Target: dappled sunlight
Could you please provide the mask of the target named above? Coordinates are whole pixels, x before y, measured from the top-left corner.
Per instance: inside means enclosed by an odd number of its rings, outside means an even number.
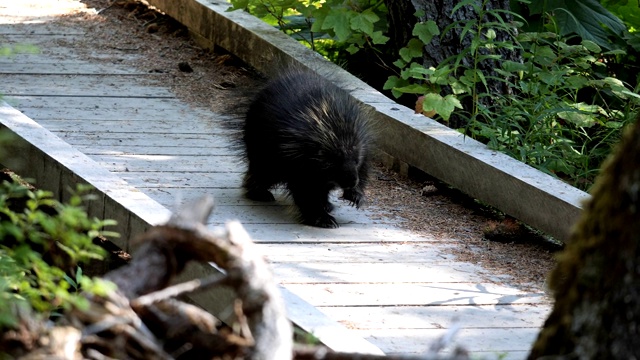
[[[0,3],[0,13],[11,13],[11,15],[3,15],[0,19],[0,24],[39,24],[48,22],[54,20],[59,16],[82,13],[95,14],[95,10],[87,8],[86,5],[73,0],[11,0]]]

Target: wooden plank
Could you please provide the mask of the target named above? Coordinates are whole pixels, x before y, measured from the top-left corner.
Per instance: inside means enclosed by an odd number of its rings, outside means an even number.
[[[54,25],[47,22],[40,22],[42,23],[26,24],[17,23],[9,25],[5,23],[0,28],[0,34],[5,38],[17,39],[17,41],[24,40],[24,39],[45,37],[51,35],[85,35],[84,31],[78,28],[70,27],[61,28],[58,24]],[[2,5],[0,5],[0,9],[3,9]],[[7,11],[5,6],[4,11]]]
[[[521,304],[548,304],[550,299],[543,293],[529,293],[516,289],[489,283],[425,283],[411,284],[392,284],[388,283],[374,284],[288,284],[287,288],[303,297],[307,301],[315,306],[404,306],[427,305],[433,306],[454,305],[498,305]]]
[[[63,47],[50,44],[44,46],[40,46],[36,43],[28,43],[25,45],[36,45],[38,52],[29,52],[15,53],[8,57],[4,58],[5,63],[11,62],[16,63],[34,64],[46,62],[65,61],[74,61],[80,63],[87,63],[87,56],[71,53]],[[133,61],[140,60],[141,56],[134,53],[122,51],[114,55],[114,54],[91,53],[90,56],[93,60],[98,60],[105,63],[109,62],[115,66],[119,64],[123,61]]]
[[[448,329],[455,325],[465,329],[490,327],[510,329],[527,328],[539,328],[542,324],[541,319],[545,319],[551,310],[548,306],[542,306],[526,304],[510,304],[497,306],[489,305],[463,306],[407,306],[403,307],[389,306],[357,307],[318,307],[321,311],[333,318],[340,319],[345,326],[354,329],[388,329],[390,333],[397,329]]]
[[[455,260],[455,256],[449,252],[453,245],[434,242],[414,243],[382,243],[370,242],[368,243],[319,243],[315,244],[299,243],[285,243],[271,244],[267,243],[259,244],[259,248],[264,255],[274,266],[284,263],[312,263],[325,262],[329,264],[337,264],[367,262],[390,263],[397,263],[401,258],[403,263],[447,264]]]
[[[0,74],[17,74],[58,75],[117,75],[134,76],[159,77],[160,74],[141,71],[136,69],[117,67],[110,65],[95,63],[72,61],[57,61],[45,62],[44,60],[37,62],[32,62],[25,64],[15,57],[0,57]]]
[[[324,229],[298,224],[289,224],[289,216],[282,212],[280,221],[270,224],[244,224],[247,231],[255,242],[276,244],[283,243],[333,244],[346,243],[427,243],[431,242],[440,243],[459,243],[463,240],[452,238],[448,239],[426,235],[421,236],[399,229],[395,226],[383,223],[355,224],[350,223],[348,217],[336,218],[341,227],[337,229]],[[213,217],[207,224],[218,225],[225,222]]]
[[[486,279],[479,274],[483,273],[483,269],[476,265],[460,262],[448,262],[447,264],[421,263],[412,262],[406,263],[401,259],[397,259],[397,263],[367,263],[360,260],[348,263],[313,262],[283,263],[277,263],[271,262],[274,273],[281,284],[348,284],[352,283],[373,285],[384,283],[404,284],[411,283],[430,283],[475,282],[479,283]]]
[[[540,329],[534,328],[519,328],[517,332],[512,329],[463,329],[456,334],[452,345],[460,345],[472,354],[472,358],[488,359],[506,359],[521,360],[525,358]],[[446,329],[420,329],[418,330],[396,330],[392,332],[381,330],[351,330],[355,333],[368,340],[380,343],[381,350],[388,355],[422,355],[429,351],[429,346],[446,333]],[[443,351],[443,355],[450,354],[453,349],[449,347]]]
[[[14,105],[27,115],[34,116],[38,121],[45,120],[53,121],[86,120],[151,120],[161,119],[178,122],[198,121],[205,125],[212,126],[207,122],[218,120],[225,124],[235,121],[234,117],[191,107],[176,99],[166,98],[148,98],[143,101],[134,98],[100,97],[90,97],[78,98],[64,97],[12,96],[5,99],[9,103]]]
[[[62,132],[60,137],[70,144],[81,146],[97,145],[116,146],[126,143],[132,144],[137,147],[183,147],[185,143],[191,146],[207,147],[212,146],[218,146],[218,135],[228,135],[229,129],[217,129],[217,131],[195,134],[186,134],[178,133],[168,134],[161,136],[150,136],[145,133],[134,133],[128,134],[118,133],[90,134],[81,134],[69,132]]]
[[[36,96],[40,97],[49,96],[84,97],[98,97],[161,98],[175,98],[174,94],[166,88],[148,85],[143,83],[152,81],[153,76],[148,79],[141,75],[134,78],[117,75],[91,75],[47,74],[43,75],[33,74],[5,74],[0,90],[6,96]]]
[[[217,143],[212,147],[202,146],[142,146],[138,143],[106,145],[102,144],[98,145],[80,145],[71,143],[78,150],[88,155],[122,156],[135,155],[150,155],[169,156],[173,155],[190,156],[208,156],[229,155],[229,143],[224,145]],[[211,140],[208,140],[209,144],[211,144]]]
[[[102,155],[95,155],[91,157],[105,168],[113,172],[122,172],[135,171],[142,172],[147,171],[160,172],[176,172],[193,171],[195,168],[201,171],[220,172],[238,172],[240,167],[237,155],[219,155],[215,157],[205,156],[187,156],[177,155],[173,156],[161,155],[124,155],[120,156]]]
[[[232,197],[240,197],[241,193],[239,189],[241,185],[242,174],[239,168],[238,171],[226,172],[214,172],[205,170],[199,171],[194,170],[178,172],[144,172],[130,171],[118,174],[119,176],[129,183],[138,188],[153,192],[161,191],[172,196],[182,193],[184,189],[192,189],[199,192],[215,191],[217,189],[230,189],[230,192],[216,192],[217,196]]]
[[[191,122],[186,119],[182,122],[176,120],[181,118],[179,112],[172,111],[166,116],[160,116],[157,120],[120,120],[116,121],[102,120],[79,120],[75,121],[39,120],[39,122],[50,131],[56,133],[67,132],[76,133],[83,132],[92,133],[96,135],[101,135],[105,133],[123,133],[170,134],[173,132],[178,132],[182,134],[201,134],[208,131],[204,129],[202,123]],[[136,113],[135,109],[128,109],[129,113]],[[122,114],[119,118],[126,119],[127,114]],[[31,112],[24,111],[26,116]],[[116,114],[111,113],[112,116]]]
[[[293,208],[289,206],[290,201],[265,204],[251,204],[229,205],[221,204],[216,207],[220,215],[214,218],[215,223],[221,223],[227,220],[237,220],[242,222],[245,226],[260,224],[267,225],[271,224],[279,226],[286,224],[293,225],[299,224],[294,215]],[[371,224],[371,218],[367,212],[356,209],[343,202],[333,201],[337,208],[331,213],[340,224],[348,224],[352,226],[356,224],[365,225]],[[159,196],[153,198],[164,206],[171,206],[176,203],[176,198],[168,194],[165,196]]]

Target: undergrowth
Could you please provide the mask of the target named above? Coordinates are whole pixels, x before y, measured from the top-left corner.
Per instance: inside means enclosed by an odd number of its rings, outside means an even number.
[[[19,321],[18,315],[25,311],[29,312],[34,311],[45,317],[53,317],[61,312],[75,306],[82,308],[89,306],[86,298],[80,295],[80,291],[101,294],[105,294],[113,289],[113,284],[105,281],[84,276],[80,265],[90,260],[103,258],[106,251],[92,241],[102,235],[114,236],[118,234],[102,230],[104,226],[114,225],[114,221],[89,218],[82,204],[92,199],[87,186],[77,186],[67,203],[62,203],[54,199],[51,192],[34,189],[6,170],[0,174],[0,255],[0,330],[17,326]]]

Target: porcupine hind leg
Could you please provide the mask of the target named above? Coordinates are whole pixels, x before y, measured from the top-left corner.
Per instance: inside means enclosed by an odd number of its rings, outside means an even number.
[[[308,184],[303,184],[289,183],[289,191],[299,212],[300,221],[307,225],[324,228],[338,228],[339,226],[335,218],[328,213],[333,209],[333,205],[328,201],[329,191],[326,187],[312,186]]]
[[[243,187],[246,192],[246,197],[252,200],[266,202],[276,201],[273,195],[269,190],[276,182],[269,176],[267,171],[250,163],[247,171],[245,174],[243,181]]]

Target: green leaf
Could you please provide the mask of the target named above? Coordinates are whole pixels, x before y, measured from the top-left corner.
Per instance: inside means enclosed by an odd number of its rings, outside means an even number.
[[[400,87],[396,87],[393,89],[402,93],[420,94],[424,94],[425,93],[425,89],[426,88],[421,85],[417,84],[413,84],[409,85]]]
[[[424,44],[417,39],[411,39],[408,44],[399,51],[399,55],[401,56],[402,60],[408,63],[414,58],[422,56]]]
[[[557,55],[551,47],[547,46],[540,46],[536,48],[535,53],[533,53],[533,61],[538,64],[542,66],[550,66],[554,65],[557,59]]]
[[[375,20],[372,21],[371,17],[366,15],[363,11],[363,13],[358,13],[350,17],[350,25],[351,29],[356,31],[360,31],[368,35],[373,34],[374,23],[380,19],[376,15],[371,12],[371,15],[375,16]]]
[[[337,40],[341,42],[345,42],[349,37],[352,33],[350,25],[350,19],[352,15],[353,17],[354,12],[349,12],[345,9],[336,9],[330,11],[325,18],[321,28],[322,30],[331,29],[337,35]]]
[[[567,84],[569,84],[572,88],[577,90],[582,88],[588,85],[589,81],[585,76],[579,75],[572,75],[574,76],[569,76],[566,80]]]
[[[399,59],[394,62],[393,61],[393,65],[400,69],[403,69],[406,65],[408,63],[401,59]]]
[[[494,40],[496,37],[496,33],[494,29],[488,29],[485,34],[485,37],[490,40]]]
[[[425,44],[429,44],[434,36],[441,35],[437,25],[434,20],[430,20],[422,23],[416,23],[412,32],[412,36],[416,36]]]
[[[352,43],[353,44],[349,44],[349,46],[345,49],[348,53],[353,55],[353,54],[357,53],[360,49],[360,47],[359,47]]]
[[[455,96],[450,94],[444,97],[438,94],[431,93],[424,96],[423,107],[423,112],[434,111],[442,117],[447,122],[455,108],[463,109],[460,102]]]
[[[598,54],[602,52],[602,50],[600,46],[599,46],[594,42],[590,40],[583,40],[581,44],[589,51],[593,53],[597,53]]]
[[[323,29],[324,23],[329,12],[329,10],[328,6],[323,6],[317,10],[314,14],[314,20],[310,30],[313,32],[322,32],[327,29]]]
[[[621,20],[606,9],[596,0],[547,0],[547,8],[554,11],[556,21],[560,30],[561,35],[567,35],[573,33],[577,34],[584,40],[588,40],[592,41],[601,47],[611,50],[612,44],[608,38],[611,32],[621,37],[626,29]]]
[[[374,31],[371,35],[372,42],[375,44],[386,44],[390,38],[382,34],[382,31]]]
[[[508,60],[501,62],[501,66],[503,70],[507,71],[512,73],[521,71],[525,71],[529,70],[529,67],[522,63]]]
[[[586,114],[578,112],[572,111],[566,111],[562,112],[557,112],[558,117],[574,124],[580,127],[590,127],[597,123],[595,116],[591,114]]]

